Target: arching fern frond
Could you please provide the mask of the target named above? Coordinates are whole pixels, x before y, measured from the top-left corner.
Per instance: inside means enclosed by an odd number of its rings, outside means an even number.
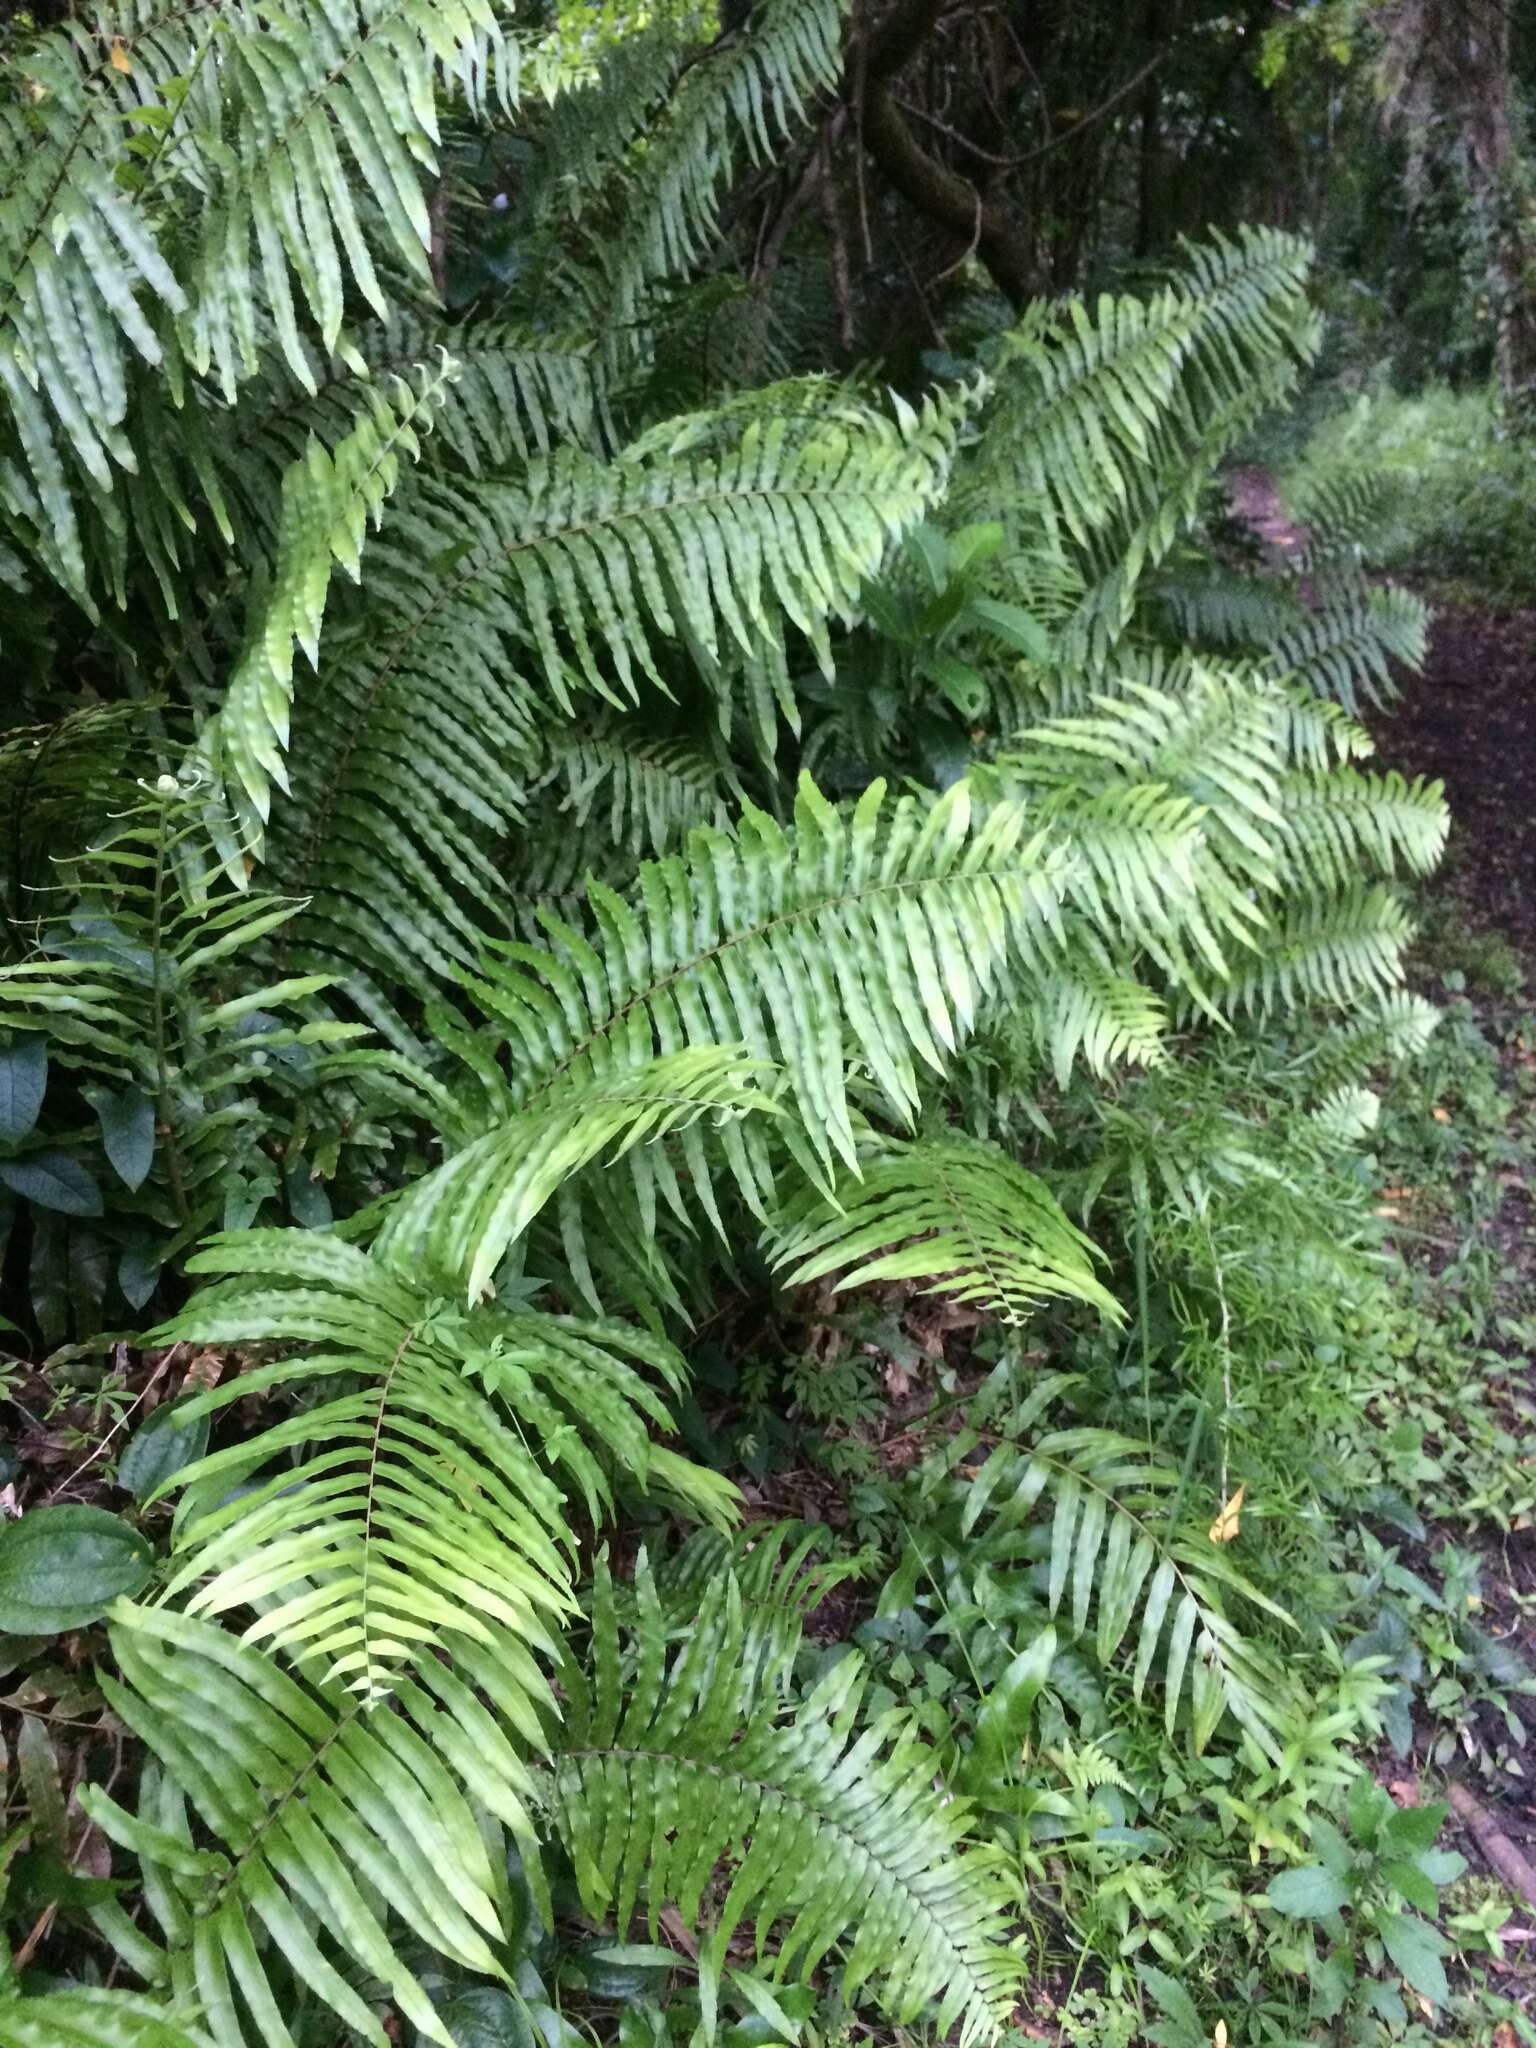
[[[759,1691],[744,1655],[748,1626],[739,1589],[730,1575],[711,1582],[689,1641],[668,1663],[665,1622],[648,1573],[641,1566],[629,1682],[605,1569],[598,1570],[593,1619],[595,1683],[573,1657],[562,1673],[570,1694],[549,1788],[549,1812],[572,1860],[586,1911],[625,1929],[642,1903],[654,1940],[662,1908],[675,1903],[685,1922],[699,1925],[705,1886],[723,1865],[730,1878],[702,1930],[699,1964],[707,2027],[733,1933],[752,1923],[760,1946],[775,1927],[780,1936],[774,1973],[807,1978],[838,1942],[848,1944],[841,1981],[847,1996],[869,1987],[892,2018],[910,2023],[926,2006],[941,2034],[957,2024],[962,2044],[994,2041],[1012,2009],[1019,1964],[1002,1945],[1004,1894],[987,1851],[961,1848],[967,1809],[933,1790],[933,1752],[910,1736],[894,1714],[861,1726],[864,1679],[857,1655],[846,1656],[784,1720],[775,1690]]]
[[[954,1134],[887,1147],[862,1162],[859,1176],[840,1180],[831,1198],[811,1189],[776,1217],[770,1253],[786,1284],[799,1285],[839,1272],[834,1290],[886,1281],[917,1280],[927,1291],[989,1310],[1008,1323],[1023,1323],[1043,1299],[1069,1298],[1090,1304],[1112,1319],[1121,1319],[1119,1305],[1093,1274],[1094,1245],[1068,1219],[1045,1184],[994,1146]]]
[[[543,780],[533,785],[530,796],[559,797],[558,813],[581,829],[600,822],[603,846],[637,855],[666,853],[701,824],[724,830],[730,820],[725,798],[727,771],[718,758],[685,741],[650,738],[614,722],[593,732],[579,726],[556,732],[551,741],[552,764]]]
[[[1283,785],[1278,846],[1288,870],[1316,889],[1344,889],[1365,872],[1429,874],[1441,860],[1450,824],[1441,784],[1418,777],[1410,781],[1394,771],[1375,776],[1337,767],[1324,775],[1292,774]]]
[[[863,1063],[895,1116],[909,1120],[920,1100],[912,1056],[937,1070],[1013,961],[1041,962],[1048,944],[1062,868],[1016,806],[1000,804],[978,817],[964,784],[931,807],[907,797],[887,806],[883,785],[875,784],[850,814],[837,809],[803,781],[790,830],[748,805],[739,838],[697,831],[686,855],[643,865],[631,903],[602,888],[590,890],[591,935],[547,917],[547,946],[497,945],[482,972],[460,978],[480,1017],[479,1044],[508,1053],[508,1110],[526,1111],[578,1077],[611,1078],[693,1043],[735,1043],[784,1068],[814,1149],[858,1164],[846,1079],[850,1055]]]
[[[80,1985],[69,1990],[0,1999],[0,2048],[210,2048],[209,2035],[155,2000],[118,1989],[109,1990]]]
[[[1392,664],[1396,662],[1415,672],[1423,667],[1427,641],[1428,611],[1421,597],[1398,586],[1351,588],[1274,644],[1269,655],[1269,665],[1294,686],[1321,698],[1332,698],[1354,717],[1365,706],[1380,708],[1394,701],[1399,691]]]
[[[506,1811],[527,1771],[460,1676],[426,1658],[413,1705],[425,1735],[388,1707],[369,1709],[356,1695],[318,1689],[289,1676],[265,1652],[212,1624],[159,1608],[117,1605],[111,1638],[118,1674],[99,1681],[114,1712],[160,1764],[143,1772],[138,1812],[130,1814],[97,1786],[81,1790],[81,1806],[106,1837],[137,1856],[160,1940],[153,1940],[120,1910],[96,1909],[96,1927],[134,1972],[166,1984],[177,2001],[206,2011],[221,2048],[292,2048],[286,2019],[306,1993],[372,2048],[388,2048],[388,2035],[355,1981],[374,1982],[427,2041],[454,2048],[453,2039],[390,1932],[393,1919],[428,1949],[479,1975],[500,1978],[498,1882],[475,1809]],[[465,1715],[470,1734],[453,1739],[454,1715]]]
[[[1169,1509],[1181,1492],[1181,1474],[1140,1442],[1097,1427],[1051,1432],[1028,1443],[1000,1442],[964,1489],[961,1532],[1017,1530],[1044,1500],[1051,1516],[1047,1576],[1049,1608],[1083,1637],[1094,1616],[1093,1645],[1100,1663],[1110,1663],[1134,1631],[1134,1694],[1139,1701],[1157,1666],[1163,1687],[1165,1725],[1171,1738],[1186,1701],[1192,1746],[1200,1754],[1227,1712],[1273,1756],[1289,1709],[1282,1671],[1266,1652],[1245,1637],[1224,1611],[1222,1589],[1235,1593],[1285,1624],[1290,1618],[1228,1563],[1216,1545],[1168,1524]]]
[[[1285,904],[1258,955],[1238,967],[1221,991],[1222,1006],[1234,1012],[1272,1013],[1276,1008],[1313,1000],[1341,1006],[1365,997],[1382,997],[1400,982],[1402,955],[1412,936],[1412,923],[1399,897],[1388,888],[1355,883],[1339,895],[1318,900],[1299,895]]]
[[[727,453],[600,465],[572,449],[532,465],[519,486],[422,487],[375,544],[377,609],[326,642],[322,672],[295,706],[295,800],[277,815],[269,844],[270,880],[310,900],[291,941],[335,964],[425,990],[473,959],[481,932],[505,932],[500,875],[488,849],[521,815],[520,764],[537,765],[552,707],[571,716],[575,692],[590,688],[615,705],[638,698],[641,677],[664,687],[663,649],[680,640],[710,674],[727,647],[758,654],[793,623],[829,656],[826,618],[849,613],[889,542],[919,518],[941,486],[966,401],[961,398],[890,419],[871,410],[789,432],[783,423],[753,424]]]
[[[753,162],[770,158],[806,112],[816,92],[832,88],[842,71],[842,0],[767,0],[745,33],[724,37],[717,51],[704,54],[680,81],[649,137],[610,244],[617,258],[608,286],[611,318],[620,328],[635,320],[646,287],[656,279],[687,270],[701,254],[713,228],[718,197],[731,163],[733,145],[742,145]]]
[[[774,1100],[757,1085],[768,1077],[762,1063],[745,1057],[740,1046],[704,1044],[661,1055],[644,1065],[606,1075],[579,1075],[529,1108],[495,1123],[440,1167],[419,1180],[391,1204],[375,1243],[382,1258],[466,1284],[472,1301],[487,1293],[502,1257],[560,1186],[602,1153],[612,1157],[673,1132],[686,1133],[706,1117],[717,1123],[775,1110]]]
[[[222,140],[226,154],[217,201],[205,220],[185,329],[188,358],[200,372],[212,371],[229,397],[260,361],[254,308],[264,306],[291,373],[303,384],[312,377],[292,287],[295,278],[323,347],[332,349],[340,334],[349,282],[382,320],[390,313],[369,246],[373,240],[431,288],[427,254],[432,230],[419,172],[434,168],[437,131],[433,86],[439,65],[470,76],[501,29],[492,0],[349,0],[340,8],[308,1],[276,19],[254,13],[221,41],[220,65],[234,119]]]
[[[276,556],[269,580],[260,580],[247,623],[245,649],[228,685],[221,707],[201,737],[200,753],[231,805],[236,825],[225,859],[236,877],[243,879],[245,861],[258,857],[270,809],[273,783],[286,792],[289,782],[284,760],[289,734],[295,643],[314,666],[318,660],[320,631],[333,566],[358,582],[367,529],[378,525],[404,459],[413,462],[454,369],[447,361],[434,373],[422,370],[413,384],[396,378],[393,390],[369,389],[367,415],[333,451],[314,437],[284,476]]]

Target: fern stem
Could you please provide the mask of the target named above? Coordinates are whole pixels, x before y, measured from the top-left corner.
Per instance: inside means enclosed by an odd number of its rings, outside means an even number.
[[[164,953],[163,944],[164,893],[168,860],[167,835],[169,802],[161,804],[157,829],[151,925],[151,1010],[155,1073],[156,1121],[164,1128],[167,1172],[178,1214],[184,1225],[192,1220],[184,1179],[170,1101],[163,980]]]

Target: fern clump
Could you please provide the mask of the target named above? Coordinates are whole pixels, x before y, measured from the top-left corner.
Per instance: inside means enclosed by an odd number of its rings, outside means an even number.
[[[57,1723],[88,1731],[65,1787],[25,1692],[26,1943],[0,1983],[0,2043],[25,2048],[278,2048],[337,2039],[567,2038],[607,1964],[689,1978],[654,2038],[794,2035],[819,1998],[982,2048],[1026,2005],[1031,1897],[1073,1915],[1065,1860],[1141,1842],[1167,1785],[1267,1848],[1310,1827],[1311,1704],[1340,1679],[1329,1615],[1290,1556],[1236,1557],[1248,1470],[1267,1479],[1239,1326],[1279,1323],[1286,1261],[1333,1284],[1371,1253],[1363,1179],[1341,1163],[1374,1122],[1380,1068],[1421,1048],[1434,1019],[1402,986],[1412,882],[1434,869],[1447,831],[1439,785],[1374,767],[1361,718],[1423,654],[1423,607],[1367,579],[1353,537],[1364,493],[1319,496],[1295,562],[1240,571],[1211,516],[1213,477],[1317,353],[1307,244],[1268,228],[1193,243],[1148,291],[994,307],[930,376],[831,371],[773,285],[790,239],[853,305],[834,159],[852,106],[897,120],[893,62],[833,0],[777,0],[708,29],[685,8],[623,33],[510,23],[490,0],[243,0],[168,12],[127,0],[50,30],[11,30],[0,107],[0,632],[23,680],[0,737],[0,1238],[7,1321],[64,1376],[43,1405],[66,1442],[88,1393],[114,1450],[25,1493],[21,1549],[85,1532],[87,1644]],[[113,1475],[138,1526],[77,1497]]]

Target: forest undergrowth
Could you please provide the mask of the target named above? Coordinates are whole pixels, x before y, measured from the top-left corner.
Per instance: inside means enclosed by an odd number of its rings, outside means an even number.
[[[1472,701],[1489,778],[1530,786],[1515,681],[1455,652],[1483,629],[1381,573],[1403,487],[1348,441],[1288,479],[1284,533],[1233,514],[1233,479],[1326,362],[1312,241],[1234,218],[1094,269],[924,153],[971,146],[916,90],[1008,92],[1046,140],[996,168],[1048,186],[1071,135],[984,11],[769,0],[755,9],[507,13],[491,0],[119,0],[0,23],[0,1001],[0,1639],[6,1811],[0,1838],[0,2048],[839,2048],[847,2042],[1262,2048],[1536,2044],[1527,1880],[1533,1459],[1529,1237],[1536,1057],[1525,900],[1504,887],[1515,794],[1489,809],[1446,727]],[[1260,53],[1271,91],[1306,44]]]

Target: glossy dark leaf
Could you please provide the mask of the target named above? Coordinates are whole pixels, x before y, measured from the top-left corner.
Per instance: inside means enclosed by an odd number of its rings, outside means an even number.
[[[161,1260],[147,1245],[130,1245],[121,1255],[117,1270],[118,1287],[133,1310],[141,1310],[153,1295],[161,1268]]]
[[[209,1425],[206,1413],[187,1421],[175,1402],[157,1409],[133,1434],[118,1463],[118,1483],[138,1500],[146,1500],[166,1481],[203,1453],[207,1446]]]
[[[155,1142],[155,1114],[153,1102],[141,1091],[132,1087],[117,1091],[95,1083],[82,1091],[98,1113],[105,1152],[117,1175],[130,1190],[137,1190],[146,1178],[152,1162]]]
[[[39,1507],[0,1530],[0,1629],[17,1634],[54,1635],[85,1626],[100,1617],[117,1597],[137,1593],[149,1579],[152,1561],[148,1542],[121,1518],[89,1506]]]
[[[534,2035],[520,2003],[508,1992],[493,1986],[476,1986],[459,1992],[442,2010],[442,2019],[457,2048],[534,2048]]]
[[[103,1200],[95,1180],[80,1163],[64,1152],[49,1150],[14,1160],[0,1160],[0,1181],[13,1192],[41,1207],[61,1214],[79,1217],[99,1217],[103,1212]]]
[[[46,1088],[48,1061],[46,1040],[41,1034],[28,1033],[15,1036],[8,1045],[0,1048],[0,1141],[14,1143],[25,1137],[34,1126],[40,1113]]]

